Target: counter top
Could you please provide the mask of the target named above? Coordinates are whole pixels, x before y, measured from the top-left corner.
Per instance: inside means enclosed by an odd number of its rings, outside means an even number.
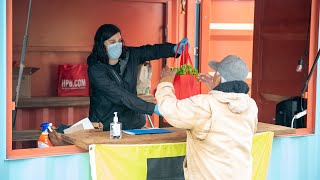
[[[164,128],[172,131],[172,133],[164,134],[158,134],[136,135],[130,135],[123,133],[121,134],[123,135],[122,139],[118,139],[114,140],[109,138],[109,132],[85,132],[70,134],[62,134],[62,140],[75,145],[88,151],[89,144],[146,144],[165,143],[186,142],[186,134],[185,130],[179,129],[172,127],[168,128]],[[257,133],[265,132],[270,131],[274,132],[275,136],[293,134],[295,134],[296,130],[292,128],[259,122],[258,124]]]

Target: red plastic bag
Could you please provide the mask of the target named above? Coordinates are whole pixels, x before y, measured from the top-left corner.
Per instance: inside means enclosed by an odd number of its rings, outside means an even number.
[[[197,81],[194,75],[177,75],[176,77],[175,75],[174,83],[173,83],[175,91],[175,96],[176,94],[177,99],[183,99],[188,98],[195,95],[200,94],[200,83],[198,82]]]
[[[175,96],[176,94],[177,99],[183,99],[188,98],[195,95],[200,94],[200,82],[198,82],[195,75],[191,75],[187,71],[185,75],[176,75],[173,83],[175,91]],[[182,52],[180,59],[179,67],[184,66],[182,65],[188,64],[192,66],[193,68],[193,65],[190,56],[188,52],[188,46],[187,44],[185,48]],[[179,48],[178,46],[177,50]]]
[[[195,95],[200,94],[200,82],[198,82],[195,75],[190,75],[188,72],[184,75],[176,75],[174,80],[173,85],[175,90],[175,94],[177,98],[177,99],[181,100],[182,99],[188,98]],[[190,56],[188,52],[188,46],[187,44],[181,55],[180,60],[179,67],[184,66],[182,65],[188,64],[192,66],[193,68],[193,65]],[[163,121],[167,123],[166,119],[164,118],[163,117]],[[176,49],[179,49],[179,45],[178,43],[178,48]],[[175,56],[176,58],[177,53],[177,51]],[[176,60],[175,58],[174,62]]]
[[[63,65],[59,65],[58,68],[58,96],[89,96],[89,81],[87,72],[88,66],[83,64],[79,64],[73,65],[65,64]]]

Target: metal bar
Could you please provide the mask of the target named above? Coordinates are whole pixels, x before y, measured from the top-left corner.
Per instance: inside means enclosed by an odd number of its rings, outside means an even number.
[[[152,128],[154,128],[153,122],[152,121],[149,115],[147,115],[147,117]]]
[[[27,19],[26,25],[26,29],[24,37],[22,46],[22,50],[20,60],[19,71],[17,84],[16,89],[15,102],[16,106],[18,106],[20,91],[21,81],[23,73],[24,66],[24,62],[26,51],[27,44],[28,40],[28,33],[30,17],[32,4],[32,0],[29,0],[29,5]],[[16,116],[17,110],[14,110],[13,115],[13,124],[12,122],[13,128],[15,128]]]
[[[307,79],[303,87],[301,96],[302,96],[303,99],[304,97],[304,95],[306,91],[308,84],[314,71],[314,70],[316,67],[320,54],[320,49],[319,49],[314,62],[313,63],[312,67],[310,71]]]
[[[194,62],[194,66],[198,71],[199,69],[199,47],[200,31],[200,2],[202,1],[198,0],[196,2],[196,18],[195,35],[195,45]]]

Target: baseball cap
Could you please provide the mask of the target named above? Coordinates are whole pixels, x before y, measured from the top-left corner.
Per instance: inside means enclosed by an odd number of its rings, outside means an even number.
[[[221,62],[213,61],[209,61],[208,65],[213,69],[220,73],[221,76],[227,81],[245,81],[246,78],[248,74],[248,67],[244,61],[239,57],[234,55],[227,55]]]

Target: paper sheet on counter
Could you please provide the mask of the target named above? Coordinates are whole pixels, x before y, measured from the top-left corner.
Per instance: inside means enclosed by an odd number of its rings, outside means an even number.
[[[94,129],[94,128],[91,122],[88,118],[85,118],[81,120],[70,127],[64,130],[65,135],[66,134],[70,134],[81,130]]]
[[[71,126],[72,127],[76,126],[80,124],[83,124],[84,129],[94,129],[94,128],[91,122],[88,118],[85,118],[83,119]]]

